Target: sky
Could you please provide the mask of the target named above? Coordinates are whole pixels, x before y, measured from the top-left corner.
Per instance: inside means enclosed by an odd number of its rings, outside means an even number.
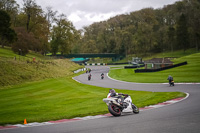
[[[76,29],[80,29],[84,27],[84,26],[88,26],[93,23],[102,21],[107,20],[112,17],[117,16],[115,15],[125,14],[145,8],[151,7],[155,9],[160,8],[161,8],[165,5],[172,4],[180,0],[35,0],[38,5],[42,7],[43,10],[46,10],[47,5],[48,6],[52,7],[53,11],[58,11],[59,14],[64,13],[67,17],[67,19],[71,21],[76,28]],[[16,0],[17,3],[22,7],[21,5],[23,4],[23,0]]]

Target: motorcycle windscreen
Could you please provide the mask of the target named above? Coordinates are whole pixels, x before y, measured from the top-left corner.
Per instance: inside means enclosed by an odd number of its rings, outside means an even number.
[[[112,98],[105,98],[102,100],[106,103],[110,103],[108,102],[115,100]]]

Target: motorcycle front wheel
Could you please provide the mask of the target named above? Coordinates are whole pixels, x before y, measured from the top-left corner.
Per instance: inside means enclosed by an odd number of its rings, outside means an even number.
[[[120,116],[121,115],[121,111],[119,107],[114,104],[109,104],[108,107],[109,112],[114,116]]]
[[[139,112],[139,108],[137,108],[133,103],[132,105],[133,113],[138,114]]]

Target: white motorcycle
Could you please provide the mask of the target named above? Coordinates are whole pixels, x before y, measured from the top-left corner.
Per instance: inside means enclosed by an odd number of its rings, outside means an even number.
[[[132,112],[136,114],[140,113],[139,112],[139,108],[136,107],[132,102],[132,100],[130,96],[128,95],[127,94],[125,99],[120,96],[112,97],[108,97],[103,99],[103,101],[107,104],[109,112],[114,116],[120,116],[122,112],[126,113],[128,112]]]

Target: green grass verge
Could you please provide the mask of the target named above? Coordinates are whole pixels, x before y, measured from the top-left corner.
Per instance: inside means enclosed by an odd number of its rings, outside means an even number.
[[[50,78],[55,78],[68,76],[73,74],[73,71],[81,68],[83,67],[78,65],[72,62],[67,59],[47,60],[48,59],[40,54],[39,54],[32,52],[31,52],[25,56],[21,56],[14,54],[10,47],[6,47],[4,48],[0,48],[0,88],[5,88],[3,87],[15,85],[27,82],[37,81]],[[35,59],[37,60],[33,61],[33,57],[37,58]],[[14,56],[15,57],[17,58],[15,60]]]
[[[15,58],[13,57],[18,55],[14,53],[13,52],[11,49],[11,48],[6,47],[4,48],[0,48],[0,57],[12,57]]]
[[[0,46],[0,57],[8,58],[13,59],[14,59],[15,56],[16,58],[16,60],[24,60],[31,59],[31,61],[34,56],[36,59],[36,60],[47,59],[50,57],[46,57],[42,55],[31,51],[25,56],[21,56],[13,52],[10,47],[6,47],[2,48]]]
[[[107,105],[101,100],[106,97],[109,89],[81,84],[75,81],[70,77],[66,77],[64,78],[50,79],[38,82],[28,83],[21,85],[15,86],[11,88],[5,88],[0,90],[0,125],[21,123],[22,125],[24,119],[26,119],[28,123],[33,122],[41,122],[53,120],[74,118],[75,117],[80,117],[90,115],[94,115],[108,113]],[[155,104],[161,102],[171,99],[185,96],[185,94],[180,92],[146,92],[142,91],[120,90],[115,90],[118,92],[130,94],[132,98],[134,103],[139,107],[143,107],[149,105]]]
[[[166,70],[158,72],[146,73],[135,73],[134,70],[136,69],[111,69],[109,73],[109,76],[115,79],[125,81],[131,82],[146,83],[162,83],[167,82],[167,79],[168,75],[172,75],[174,77],[175,83],[178,82],[200,82],[200,53],[195,53],[197,54],[194,54],[186,56],[179,58],[174,59],[173,61],[176,63],[187,61],[189,63],[186,65],[182,66],[171,69]]]
[[[82,67],[72,62],[67,59],[47,60],[41,60],[33,62],[34,61],[16,61],[16,60],[1,58],[0,56],[0,88],[1,88],[12,85],[20,84],[26,82],[38,81],[41,80],[49,78],[54,78],[63,77],[68,75],[72,75],[74,71]]]

